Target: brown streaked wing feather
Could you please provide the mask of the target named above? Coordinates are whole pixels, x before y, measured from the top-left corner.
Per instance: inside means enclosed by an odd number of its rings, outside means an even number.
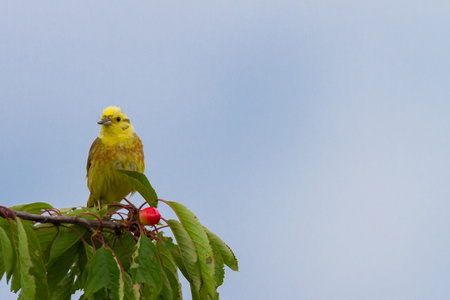
[[[92,159],[94,155],[95,149],[96,148],[101,144],[101,139],[97,137],[92,144],[90,148],[87,163],[86,167],[87,175],[86,174],[87,178],[89,175],[89,171],[91,164]]]
[[[138,170],[138,171],[143,173],[145,169],[145,161],[144,157],[143,144],[141,140],[137,135],[136,133],[134,134],[137,139],[136,147],[137,147],[136,151],[140,157],[140,158],[142,165],[142,170]]]

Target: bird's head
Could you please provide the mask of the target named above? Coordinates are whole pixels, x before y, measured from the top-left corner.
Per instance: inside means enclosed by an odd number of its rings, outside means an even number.
[[[100,136],[117,137],[127,135],[131,135],[134,133],[134,129],[130,121],[127,116],[123,113],[119,107],[111,106],[104,109],[101,119],[102,120],[98,122],[101,126]]]

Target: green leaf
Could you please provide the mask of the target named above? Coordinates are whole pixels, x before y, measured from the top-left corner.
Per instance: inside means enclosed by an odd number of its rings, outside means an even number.
[[[163,268],[163,273],[167,279],[172,291],[172,298],[166,298],[168,299],[172,299],[176,300],[178,299],[182,299],[182,295],[181,284],[178,277],[177,272],[173,272],[172,270],[165,266]]]
[[[165,272],[163,272],[161,273],[162,277],[163,287],[161,293],[161,297],[162,295],[163,299],[173,299],[173,293],[171,285],[169,280]]]
[[[12,243],[10,239],[3,228],[0,227],[0,270],[1,274],[0,275],[0,279],[2,278],[4,273],[11,274],[13,267],[14,256]]]
[[[211,244],[215,246],[219,252],[225,264],[231,269],[235,271],[238,271],[238,262],[234,254],[229,246],[220,238],[215,234],[205,227],[204,228],[205,230],[211,243]]]
[[[215,270],[213,252],[206,233],[203,227],[195,215],[183,205],[179,203],[169,201],[170,206],[174,209],[181,223],[191,238],[195,245],[198,256],[198,260],[201,272],[202,280],[203,283],[201,288],[200,293],[204,298],[208,296],[212,298],[216,296],[214,272]]]
[[[151,287],[149,284],[141,283],[139,285],[138,283],[139,289],[139,293],[140,299],[145,300],[153,300],[157,299],[157,294],[156,296],[152,294]]]
[[[52,262],[52,264],[47,267],[48,273],[47,278],[50,292],[58,291],[57,286],[65,283],[61,283],[62,280],[66,280],[67,274],[71,266],[78,263],[79,251],[83,246],[81,242],[75,244],[68,249],[64,254],[60,256]]]
[[[134,171],[125,170],[119,169],[121,170],[117,170],[130,185],[141,194],[142,197],[146,200],[149,205],[153,207],[157,207],[158,201],[157,195],[147,178],[144,174]]]
[[[21,219],[17,218],[18,240],[19,263],[21,280],[20,282],[21,288],[21,292],[18,299],[32,299],[36,293],[36,284],[33,277],[30,274],[30,270],[32,265],[28,245],[28,239],[23,226]]]
[[[50,258],[47,264],[50,266],[62,255],[64,255],[71,247],[77,243],[81,243],[81,237],[79,234],[83,235],[86,233],[86,229],[82,227],[69,225],[68,227],[70,227],[79,232],[78,233],[68,228],[59,227],[59,233],[54,241],[50,251]]]
[[[98,300],[111,299],[108,294],[108,290],[105,288],[103,288],[93,294],[89,296],[86,295],[86,292],[81,299],[94,300]]]
[[[90,263],[95,253],[94,249],[91,245],[87,244],[84,244],[85,248],[85,252],[87,259],[88,263]]]
[[[84,249],[80,249],[80,259],[77,265],[77,268],[73,269],[76,276],[76,280],[74,284],[74,290],[78,290],[83,289],[86,285],[87,280],[89,272],[89,264],[92,259],[94,255],[94,251],[93,247],[87,244],[84,244]]]
[[[45,263],[49,262],[50,256],[50,252],[51,246],[57,235],[59,231],[58,227],[54,226],[52,227],[48,227],[48,224],[38,224],[35,228],[35,233],[39,242],[41,250],[42,250],[43,254],[43,258]]]
[[[191,299],[194,300],[199,300],[201,299],[199,291],[196,291],[194,287],[191,284],[190,288],[191,292]],[[204,298],[206,299],[211,300],[206,297]]]
[[[133,254],[133,262],[130,268],[130,274],[132,275],[133,283],[148,283],[151,287],[152,296],[158,295],[161,291],[162,287],[161,266],[157,250],[155,246],[150,240],[149,238],[144,235],[141,235],[137,244],[136,250]]]
[[[44,260],[38,239],[37,239],[32,222],[24,222],[24,228],[26,232],[28,238],[29,244],[29,248],[31,259],[32,266],[30,270],[30,274],[34,277],[36,283],[37,289],[35,299],[48,299],[49,295],[48,282],[47,283],[46,270]]]
[[[108,296],[112,299],[123,299],[123,280],[118,263],[114,256],[113,252],[105,246],[98,249],[95,253],[90,262],[89,274],[87,280],[85,291],[86,296],[89,296],[103,288],[107,288],[110,292]]]
[[[136,242],[130,234],[125,234],[127,235],[117,237],[117,239],[113,248],[113,250],[116,254],[124,270],[128,270],[130,268],[132,261],[132,255],[134,251],[136,246]]]
[[[182,273],[185,278],[189,278],[189,274],[188,274],[182,258],[181,252],[178,246],[173,243],[172,238],[168,237],[164,237],[159,240],[159,244],[160,254],[163,261],[163,270],[166,274],[171,286],[173,294],[174,299],[182,299],[182,293],[181,284],[179,281],[178,272],[178,268]]]
[[[218,287],[222,285],[223,283],[225,271],[224,270],[224,263],[219,251],[218,250],[213,243],[211,245],[213,249],[215,262],[215,271],[214,275],[216,284],[215,282],[216,287]]]
[[[177,266],[175,261],[171,253],[172,249],[177,249],[178,251],[178,246],[173,244],[173,241],[171,237],[161,237],[158,242],[158,246],[159,252],[163,262],[163,265],[168,268],[175,273],[177,272]]]
[[[129,274],[125,272],[124,275],[125,275],[125,279],[124,292],[125,290],[124,296],[124,300],[138,300],[139,298],[139,293],[137,289],[133,286],[132,281],[132,280]]]
[[[50,298],[46,277],[46,273],[42,258],[40,251],[39,244],[33,229],[27,224],[23,224],[21,219],[17,218],[18,246],[20,270],[20,276],[21,292],[18,299],[48,299]]]
[[[11,278],[11,283],[10,287],[11,291],[15,292],[16,293],[20,290],[21,286],[21,280],[20,265],[17,259]]]
[[[24,211],[28,212],[32,214],[41,214],[42,212],[42,210],[49,209],[53,209],[53,205],[52,207],[50,204],[43,202],[37,202],[33,203],[17,205],[10,207],[11,210],[18,211]]]
[[[71,272],[67,274],[60,281],[57,286],[53,291],[51,297],[52,300],[70,300],[72,292],[71,292],[73,284],[74,278],[74,274]]]
[[[180,247],[181,258],[188,274],[189,277],[185,276],[188,281],[194,286],[197,291],[199,291],[201,286],[201,273],[200,268],[198,262],[198,257],[195,245],[188,233],[185,229],[178,221],[174,220],[166,220],[171,229],[178,244],[179,249]]]
[[[17,227],[15,221],[11,219],[6,219],[0,218],[0,227],[4,229],[6,234],[11,242],[12,250],[12,257],[11,261],[12,267],[9,272],[6,272],[6,280],[8,284],[12,277],[12,279],[10,287],[12,291],[17,292],[20,288],[20,277],[18,257],[18,248],[17,244],[18,240],[17,233]]]
[[[183,275],[188,281],[190,281],[189,279],[190,277],[183,260],[182,257],[181,251],[178,246],[176,246],[172,249],[170,249],[170,253],[173,258],[173,259],[176,264],[176,265]]]

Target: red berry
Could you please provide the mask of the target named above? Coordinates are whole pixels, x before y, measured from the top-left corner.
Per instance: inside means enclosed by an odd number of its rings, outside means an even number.
[[[139,215],[141,223],[145,225],[155,225],[160,221],[161,217],[160,213],[159,212],[156,208],[152,207],[148,207],[140,211],[140,215]]]

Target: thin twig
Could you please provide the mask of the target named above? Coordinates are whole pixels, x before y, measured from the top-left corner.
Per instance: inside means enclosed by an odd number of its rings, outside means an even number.
[[[89,232],[93,232],[97,227],[102,226],[105,228],[110,228],[118,232],[122,225],[122,224],[115,222],[111,221],[107,221],[91,220],[81,218],[74,216],[66,217],[68,216],[48,216],[36,214],[32,214],[24,211],[15,211],[0,207],[0,217],[4,218],[9,217],[13,218],[16,216],[20,218],[25,220],[29,220],[41,223],[50,223],[58,226],[63,223],[66,223],[78,225],[85,227]]]

